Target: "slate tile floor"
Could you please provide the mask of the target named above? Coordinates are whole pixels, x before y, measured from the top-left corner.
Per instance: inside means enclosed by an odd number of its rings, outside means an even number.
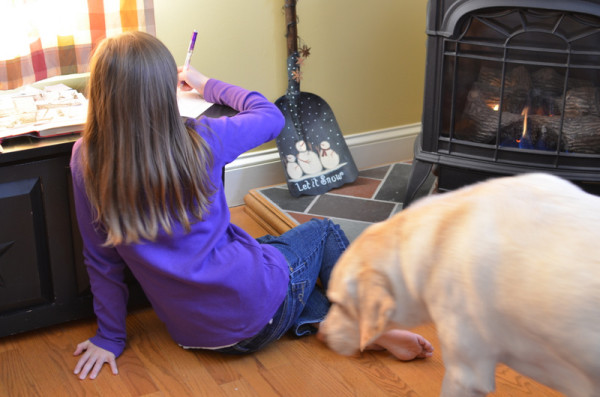
[[[285,184],[260,189],[256,190],[298,224],[306,222],[312,218],[329,218],[340,225],[347,235],[350,241],[357,237],[364,229],[372,223],[382,221],[401,210],[411,169],[411,163],[395,163],[361,171],[356,181],[318,196],[303,196],[296,198],[290,195]],[[426,182],[417,193],[417,198],[430,194],[436,177],[430,175]]]

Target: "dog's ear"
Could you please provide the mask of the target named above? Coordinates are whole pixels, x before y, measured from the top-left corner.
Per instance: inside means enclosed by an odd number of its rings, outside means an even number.
[[[363,351],[367,346],[371,344],[384,332],[395,309],[395,300],[390,293],[390,288],[389,283],[383,275],[371,269],[361,272],[358,285],[358,316],[360,335],[360,350]]]

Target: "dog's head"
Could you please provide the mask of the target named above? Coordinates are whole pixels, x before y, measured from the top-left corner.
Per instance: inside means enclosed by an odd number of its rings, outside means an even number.
[[[389,291],[384,278],[371,271],[365,271],[355,277],[342,281],[346,287],[335,287],[327,294],[332,304],[327,317],[320,327],[321,338],[338,354],[351,355],[363,350],[377,338],[380,334],[384,332],[395,309],[395,302]]]
[[[371,344],[385,331],[395,326],[414,326],[423,321],[423,316],[420,312],[421,306],[417,305],[411,291],[407,287],[399,252],[401,245],[397,234],[396,219],[372,226],[357,238],[339,260],[332,272],[327,295],[332,304],[327,317],[320,327],[320,337],[336,352],[346,355],[352,355],[361,351]]]
[[[411,266],[411,261],[403,261],[402,249],[403,243],[411,233],[410,228],[406,228],[404,216],[400,213],[386,221],[374,225],[365,230],[348,248],[333,269],[329,283],[327,295],[332,304],[327,317],[320,326],[320,338],[328,344],[330,348],[341,354],[350,355],[358,353],[374,342],[383,332],[395,327],[413,327],[429,320],[429,314],[420,296],[422,283],[427,271],[424,266]]]

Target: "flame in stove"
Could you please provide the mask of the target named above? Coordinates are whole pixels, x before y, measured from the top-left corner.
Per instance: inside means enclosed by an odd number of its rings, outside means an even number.
[[[523,126],[522,135],[521,139],[519,139],[518,138],[517,143],[520,143],[522,139],[525,139],[527,134],[527,128],[529,108],[527,105],[523,110],[521,114],[524,118]]]
[[[485,101],[487,102],[486,105],[492,110],[497,112],[499,109],[499,104],[494,102],[489,101]]]

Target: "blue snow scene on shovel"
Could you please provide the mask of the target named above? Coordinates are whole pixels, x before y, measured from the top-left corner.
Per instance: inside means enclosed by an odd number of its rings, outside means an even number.
[[[293,196],[322,194],[332,189],[354,181],[358,175],[358,171],[351,157],[343,136],[331,109],[320,97],[310,93],[300,93],[297,102],[284,100],[277,104],[287,120],[284,128],[277,139],[277,144],[286,174],[288,188]]]

